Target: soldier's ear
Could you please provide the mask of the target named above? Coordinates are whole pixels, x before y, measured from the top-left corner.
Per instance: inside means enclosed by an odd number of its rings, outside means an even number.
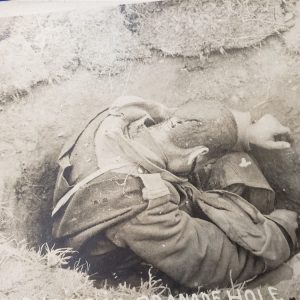
[[[207,155],[205,154],[209,153],[209,149],[207,147],[203,146],[197,146],[193,152],[192,150],[192,152],[189,156],[188,160],[188,164],[192,164],[193,162],[197,157]]]
[[[177,117],[172,117],[168,120],[167,124],[168,123],[170,129],[175,128],[176,128],[178,125],[183,124],[184,121]]]

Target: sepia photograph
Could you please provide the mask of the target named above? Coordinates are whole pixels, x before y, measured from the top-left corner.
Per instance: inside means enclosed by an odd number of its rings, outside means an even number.
[[[97,0],[35,0],[0,1],[0,300],[300,300],[300,233],[299,229],[300,197],[300,0]]]

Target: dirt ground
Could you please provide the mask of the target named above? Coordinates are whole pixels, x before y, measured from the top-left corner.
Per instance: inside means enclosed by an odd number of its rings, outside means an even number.
[[[180,20],[171,21],[179,24],[177,34],[183,36],[187,25],[182,19],[188,10],[184,1],[174,1],[166,9],[163,5],[133,6],[99,13],[98,22],[94,22],[96,13],[82,14],[74,12],[55,15],[0,19],[0,59],[2,64],[0,88],[1,101],[0,124],[0,157],[1,227],[6,236],[25,241],[36,249],[45,242],[51,244],[51,203],[57,168],[56,159],[64,142],[80,124],[121,95],[136,95],[172,106],[180,105],[191,99],[221,100],[232,108],[251,111],[258,116],[265,112],[271,112],[292,129],[295,139],[292,149],[280,153],[272,152],[262,153],[254,148],[254,153],[267,177],[278,193],[278,206],[291,207],[300,212],[300,121],[300,2],[294,6],[293,1],[264,1],[272,6],[258,6],[259,2],[253,1],[251,6],[236,6],[239,1],[224,1],[234,21],[229,30],[212,39],[207,39],[224,27],[224,15],[218,1],[202,1],[201,8],[211,9],[206,2],[215,4],[215,28],[208,26],[200,32],[188,30],[191,41],[201,40],[195,47],[189,48],[189,38],[177,39],[175,30],[168,41],[166,33],[168,8],[170,15],[176,15]],[[6,296],[27,296],[18,286],[18,294],[13,294],[13,285],[11,281],[11,291],[5,286],[0,288],[6,290]],[[239,33],[233,32],[233,28],[244,23],[244,38],[251,32],[250,38],[243,40],[242,26]],[[283,296],[298,299],[297,289],[292,289]],[[0,275],[6,274],[4,268],[11,265],[0,262]],[[193,21],[199,10],[188,15]],[[24,271],[22,279],[33,271],[28,269]],[[232,36],[240,37],[234,45]],[[42,273],[37,272],[34,278],[38,278]],[[30,289],[40,289],[38,284]],[[238,15],[246,16],[242,21]],[[198,25],[191,21],[191,27]],[[257,20],[253,21],[253,16],[257,16]],[[51,38],[57,42],[51,44]],[[271,19],[276,14],[276,21]],[[81,38],[78,45],[78,34]]]

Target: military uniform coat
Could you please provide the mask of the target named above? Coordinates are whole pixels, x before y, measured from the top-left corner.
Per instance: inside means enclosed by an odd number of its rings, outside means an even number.
[[[129,126],[147,126],[167,120],[171,111],[159,104],[133,97],[118,100],[108,109],[100,113],[66,144],[59,158],[60,168],[54,196],[54,208],[59,204],[60,199],[86,178],[98,170],[105,170],[100,175],[83,184],[59,209],[55,208],[53,234],[59,245],[97,256],[107,254],[117,249],[128,249],[144,261],[154,266],[184,286],[194,288],[200,286],[208,288],[226,286],[233,280],[244,281],[278,266],[290,257],[295,228],[281,220],[261,213],[267,203],[268,208],[273,205],[274,194],[253,160],[245,153],[235,152],[221,158],[223,162],[216,165],[209,184],[214,190],[204,191],[194,186],[188,180],[169,172],[160,156],[133,142],[127,132]],[[238,194],[225,188],[239,184],[249,187],[255,196],[252,204]],[[247,172],[237,167],[243,158],[251,163]],[[258,191],[265,199],[257,200]],[[237,131],[228,134],[238,135]]]

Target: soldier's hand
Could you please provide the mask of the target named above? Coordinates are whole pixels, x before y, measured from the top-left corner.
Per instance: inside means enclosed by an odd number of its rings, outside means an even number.
[[[290,135],[290,129],[282,125],[276,118],[269,114],[266,114],[260,119],[255,123],[250,125],[248,129],[248,134],[249,144],[253,144],[266,149],[286,149],[291,147],[290,142],[287,142],[291,140]],[[278,140],[275,138],[279,136],[284,137],[285,135],[286,139],[284,140]]]

